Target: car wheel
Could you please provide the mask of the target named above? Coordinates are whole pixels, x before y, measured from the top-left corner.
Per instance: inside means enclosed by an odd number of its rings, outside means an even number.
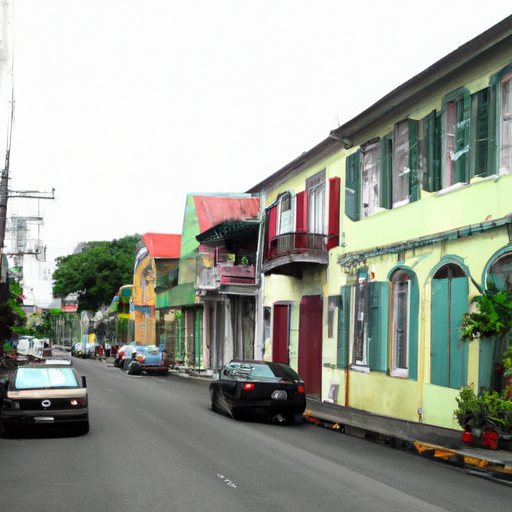
[[[244,417],[244,412],[238,408],[234,407],[231,407],[230,410],[231,416],[236,420],[242,420]]]
[[[11,429],[3,422],[1,418],[0,419],[0,436],[4,438],[5,438],[9,437],[11,433]]]
[[[218,404],[219,399],[217,390],[211,390],[210,392],[211,404],[211,410],[217,413],[220,413],[221,411],[217,404]]]
[[[83,422],[82,421],[79,425],[78,423],[77,429],[78,435],[84,435],[88,433],[90,429],[89,421],[87,420]]]

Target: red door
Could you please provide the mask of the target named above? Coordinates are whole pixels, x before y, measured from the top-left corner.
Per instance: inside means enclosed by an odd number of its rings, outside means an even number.
[[[299,330],[298,367],[298,372],[305,382],[307,395],[320,398],[321,394],[322,343],[322,333],[323,299],[320,295],[302,297],[300,307]]]
[[[289,364],[289,305],[281,304],[275,304],[273,314],[273,324],[272,347],[272,361],[287,364]]]

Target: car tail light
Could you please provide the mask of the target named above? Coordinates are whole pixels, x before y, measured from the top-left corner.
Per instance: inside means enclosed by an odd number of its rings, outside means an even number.
[[[86,405],[86,399],[84,398],[80,398],[76,399],[71,399],[70,404],[74,407],[85,407]]]
[[[253,383],[244,383],[243,387],[241,388],[244,390],[250,390],[254,388],[255,386],[255,384]]]
[[[299,385],[298,388],[298,392],[301,393],[305,393],[305,387],[303,385]]]

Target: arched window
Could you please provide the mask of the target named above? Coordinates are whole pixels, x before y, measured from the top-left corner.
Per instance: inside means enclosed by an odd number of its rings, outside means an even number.
[[[409,377],[410,337],[411,339],[411,295],[412,277],[406,270],[398,269],[391,276],[391,320],[392,324],[391,335],[391,375],[402,377]]]
[[[506,252],[493,261],[489,268],[486,278],[486,289],[495,288],[504,291],[503,290],[512,291],[512,252]]]

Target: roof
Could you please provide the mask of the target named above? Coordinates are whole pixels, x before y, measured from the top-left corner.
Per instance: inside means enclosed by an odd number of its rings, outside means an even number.
[[[497,45],[505,43],[512,33],[512,16],[509,16],[488,30],[463,45],[392,91],[355,117],[337,128],[331,131],[328,137],[309,150],[304,152],[300,156],[246,191],[250,193],[266,190],[279,183],[283,183],[303,166],[318,160],[321,156],[337,150],[341,147],[348,148],[352,146],[351,138],[363,129],[397,109],[398,104],[401,108],[406,109],[420,97],[426,93],[430,87],[449,73],[454,73],[468,65],[473,59],[480,57]]]
[[[485,53],[491,50],[497,45],[502,43],[512,35],[512,15],[463,45],[392,91],[363,112],[348,122],[331,131],[331,137],[350,145],[350,137],[397,108],[398,103],[406,105],[416,102],[418,97],[424,96],[430,87],[449,73],[454,73],[466,67],[473,60],[482,57]]]
[[[255,220],[259,219],[260,211],[260,197],[230,197],[208,196],[202,196],[196,195],[194,199],[201,234],[214,226],[231,221],[238,221]]]
[[[152,258],[180,258],[181,242],[181,235],[171,234],[147,233],[141,237]]]

